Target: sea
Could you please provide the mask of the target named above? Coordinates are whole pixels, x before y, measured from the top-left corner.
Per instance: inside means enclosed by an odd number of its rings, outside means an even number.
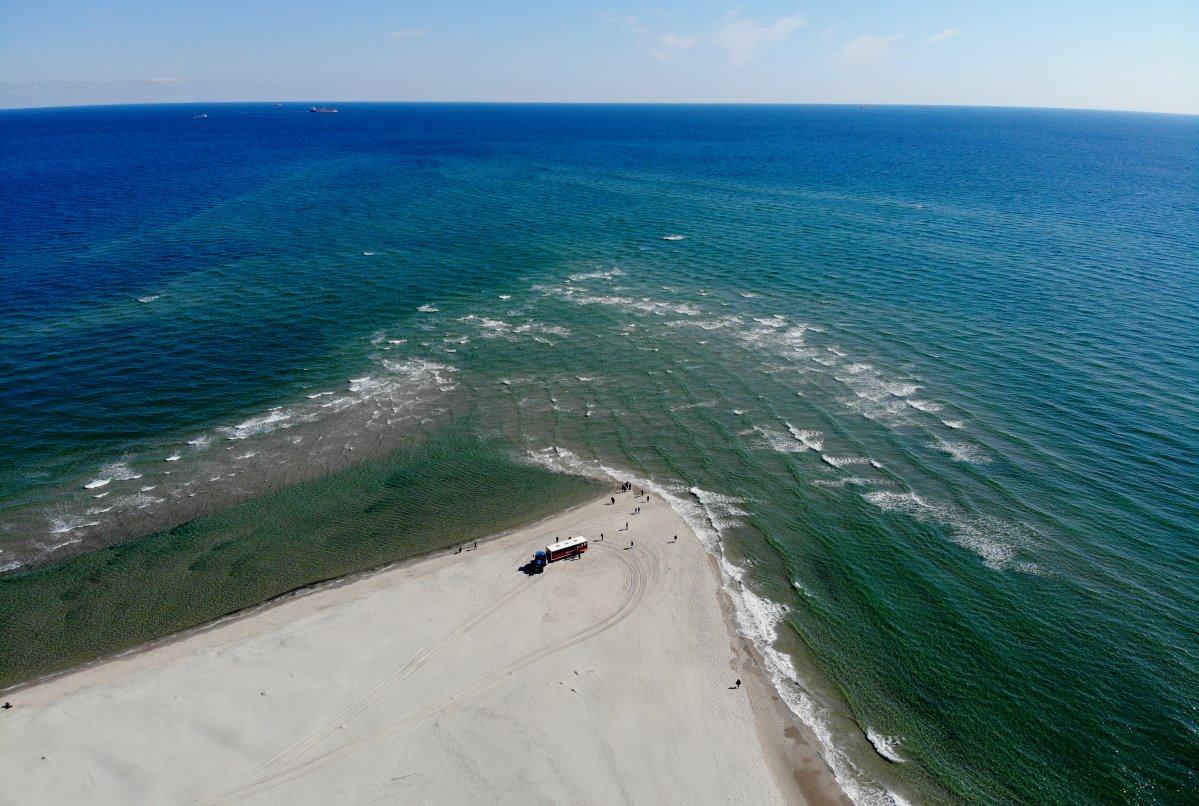
[[[780,697],[815,733],[836,776],[856,804],[1194,804],[1199,774],[1199,117],[1090,111],[940,107],[339,104],[336,114],[265,102],[0,111],[0,687],[96,660],[298,590],[533,521],[631,480],[677,507],[717,559],[743,632],[757,643]]]

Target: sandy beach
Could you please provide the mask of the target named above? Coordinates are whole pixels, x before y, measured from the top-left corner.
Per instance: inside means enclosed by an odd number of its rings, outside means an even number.
[[[171,641],[5,695],[14,707],[0,713],[0,802],[7,804],[252,803],[848,803],[810,740],[763,677],[750,644],[737,634],[712,560],[679,515],[658,499],[624,492],[505,535],[300,595]],[[583,558],[553,563],[542,575],[530,576],[520,570],[540,545],[577,533],[592,541]]]

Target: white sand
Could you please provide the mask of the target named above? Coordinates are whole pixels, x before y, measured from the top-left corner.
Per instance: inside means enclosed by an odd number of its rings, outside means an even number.
[[[331,803],[846,803],[823,764],[759,673],[745,641],[732,634],[711,560],[681,518],[658,499],[638,502],[626,493],[561,514],[545,522],[480,544],[477,550],[426,558],[342,585],[303,595],[204,631],[6,695],[15,708],[0,712],[0,804]],[[575,533],[593,540],[583,559],[555,563],[535,578],[518,571],[538,546]]]

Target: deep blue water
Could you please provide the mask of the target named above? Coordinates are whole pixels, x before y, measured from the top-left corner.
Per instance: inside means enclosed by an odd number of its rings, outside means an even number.
[[[520,467],[644,480],[675,503],[723,560],[747,630],[764,646],[782,696],[821,736],[836,773],[858,802],[1185,803],[1199,786],[1199,279],[1199,120],[1190,117],[1047,110],[804,107],[343,105],[337,115],[249,104],[2,111],[0,116],[0,567],[23,598],[84,577],[67,557],[197,520],[188,534],[236,527],[277,549],[296,536],[271,533],[288,489],[328,498],[341,520],[403,527],[399,494],[435,477],[439,489],[475,496],[481,467],[529,501],[574,494]],[[347,567],[328,547],[304,553],[304,575]],[[258,569],[237,584],[269,596],[272,572]],[[330,546],[334,526],[313,520],[314,545]],[[436,461],[442,446],[470,462]]]

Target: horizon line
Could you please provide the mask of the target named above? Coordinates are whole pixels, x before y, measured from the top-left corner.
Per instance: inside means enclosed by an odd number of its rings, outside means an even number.
[[[709,107],[828,107],[942,109],[994,109],[1093,112],[1164,115],[1184,117],[1199,117],[1199,112],[1183,112],[1118,108],[989,104],[935,103],[852,102],[708,101],[570,101],[456,100],[358,100],[346,101],[280,100],[264,99],[260,100],[184,101],[92,103],[13,107],[0,107],[0,112],[102,108],[216,105],[232,106],[339,104],[381,105],[506,106],[646,106]]]

